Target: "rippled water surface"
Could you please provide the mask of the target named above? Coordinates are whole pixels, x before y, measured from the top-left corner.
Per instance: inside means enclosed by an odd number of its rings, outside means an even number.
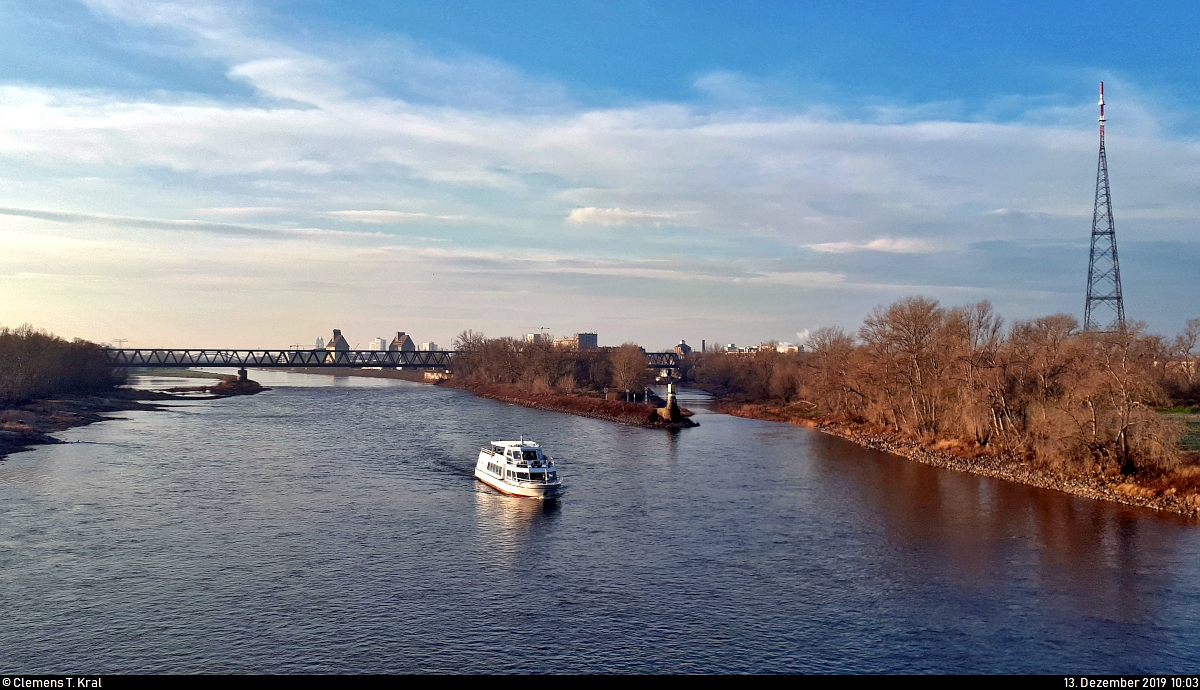
[[[1185,672],[1200,658],[1200,527],[1191,521],[922,466],[801,428],[711,414],[692,400],[701,427],[673,434],[511,406],[455,391],[396,381],[254,372],[272,390],[257,396],[185,403],[62,433],[69,444],[39,448],[0,462],[0,670],[7,672],[773,672]],[[551,504],[500,496],[471,477],[481,444],[521,436],[540,440],[558,460],[568,493]]]

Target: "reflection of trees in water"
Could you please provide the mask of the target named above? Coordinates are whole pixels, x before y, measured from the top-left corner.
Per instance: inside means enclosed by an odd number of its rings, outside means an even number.
[[[1058,599],[1059,604],[1096,618],[1122,623],[1136,624],[1149,622],[1156,612],[1156,597],[1171,586],[1171,555],[1178,548],[1182,528],[1188,528],[1186,519],[1168,514],[1156,515],[1140,510],[1084,499],[1065,497],[1045,491],[1037,492],[1046,498],[1034,503],[1032,520],[1037,531],[1037,543],[1042,587]]]
[[[1031,587],[1037,605],[1105,621],[1130,624],[1146,623],[1153,617],[1157,596],[1171,586],[1170,557],[1178,545],[1185,519],[1072,496],[1048,490],[938,468],[860,447],[837,437],[822,435],[814,441],[817,472],[847,488],[843,495],[830,498],[840,503],[855,499],[876,512],[883,543],[872,544],[868,535],[863,548],[876,550],[870,560],[919,584],[946,579],[965,591],[992,598],[1028,600]]]
[[[552,526],[560,510],[559,500],[543,500],[506,496],[481,484],[475,494],[475,504],[477,520],[476,536],[480,541],[479,548],[482,552],[495,554],[497,565],[507,566],[526,556],[536,557],[540,551],[539,540],[553,538]]]

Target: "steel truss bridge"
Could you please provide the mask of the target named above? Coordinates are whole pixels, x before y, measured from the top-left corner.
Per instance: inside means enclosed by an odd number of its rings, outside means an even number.
[[[198,367],[247,368],[362,368],[374,367],[452,370],[453,351],[400,351],[257,349],[128,349],[106,348],[109,361],[114,367],[180,368]],[[680,357],[674,352],[655,352],[646,354],[648,368],[671,370],[678,367]]]

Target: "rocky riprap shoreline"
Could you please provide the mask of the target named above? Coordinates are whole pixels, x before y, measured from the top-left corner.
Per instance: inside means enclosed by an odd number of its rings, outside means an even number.
[[[894,434],[871,433],[850,424],[791,418],[776,409],[762,405],[718,404],[718,412],[749,418],[790,423],[811,428],[843,438],[866,448],[882,451],[933,466],[990,477],[1093,499],[1169,512],[1191,517],[1200,517],[1200,494],[1178,495],[1172,489],[1160,490],[1130,482],[1123,478],[1094,475],[1067,477],[1041,469],[1017,458],[992,454],[980,454],[974,457],[964,457]]]
[[[531,392],[512,386],[493,384],[489,385],[463,384],[452,378],[438,385],[462,389],[479,396],[532,408],[565,413],[623,424],[650,428],[679,429],[699,426],[689,419],[691,413],[683,409],[683,418],[677,421],[666,421],[660,416],[657,407],[641,403],[633,403],[576,395]]]

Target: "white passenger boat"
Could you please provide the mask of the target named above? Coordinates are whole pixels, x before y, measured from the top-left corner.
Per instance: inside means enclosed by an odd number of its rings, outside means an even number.
[[[530,441],[492,441],[490,446],[481,448],[474,474],[479,480],[500,491],[511,495],[540,498],[552,498],[558,495],[562,485],[553,460],[544,454],[540,444]]]

